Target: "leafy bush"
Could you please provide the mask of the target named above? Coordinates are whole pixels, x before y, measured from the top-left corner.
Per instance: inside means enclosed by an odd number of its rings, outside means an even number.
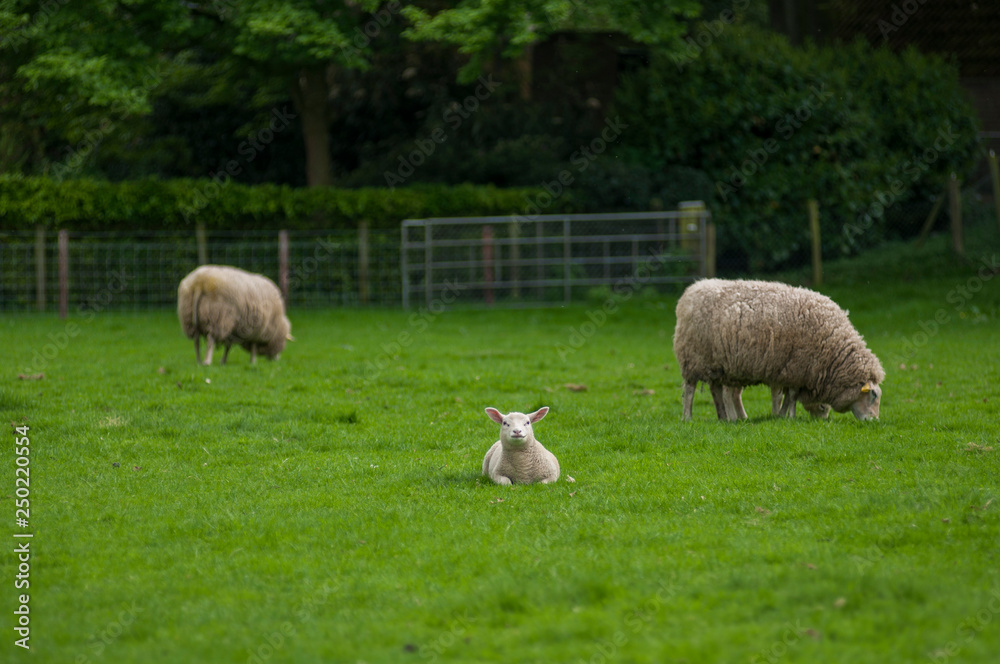
[[[743,258],[752,269],[772,268],[802,260],[809,245],[806,200],[819,199],[824,253],[838,255],[878,243],[889,233],[887,217],[896,217],[910,205],[942,192],[950,172],[967,173],[978,148],[972,108],[961,93],[955,68],[941,59],[912,51],[896,54],[861,43],[836,48],[792,47],[784,37],[746,26],[724,25],[721,32],[696,31],[713,37],[694,44],[682,55],[653,54],[651,67],[634,74],[620,89],[616,104],[629,129],[623,136],[623,155],[655,173],[677,165],[705,172],[715,185],[710,202],[718,227],[719,253]]]
[[[190,228],[200,221],[209,229],[321,229],[354,228],[364,220],[371,228],[395,229],[403,219],[442,216],[469,216],[515,214],[521,210],[526,196],[537,196],[538,189],[500,189],[490,186],[455,186],[423,185],[389,190],[384,188],[346,190],[329,188],[297,189],[279,185],[246,185],[205,180],[135,180],[116,183],[94,180],[70,180],[59,182],[50,179],[0,175],[0,228],[26,230],[38,225],[76,230],[114,230]],[[558,213],[573,204],[567,195],[550,210]]]

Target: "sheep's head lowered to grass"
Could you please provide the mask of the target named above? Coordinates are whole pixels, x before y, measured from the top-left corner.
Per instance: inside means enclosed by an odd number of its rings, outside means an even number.
[[[493,444],[486,454],[483,462],[482,473],[498,484],[527,483],[539,482],[546,483],[558,480],[560,470],[556,457],[539,443],[534,435],[532,425],[542,419],[549,411],[549,407],[543,407],[532,413],[511,412],[505,415],[495,408],[486,408],[486,414],[495,422],[501,425],[500,439]]]

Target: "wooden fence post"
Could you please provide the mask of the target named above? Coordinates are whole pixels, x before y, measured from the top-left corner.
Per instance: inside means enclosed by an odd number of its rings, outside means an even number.
[[[516,221],[509,224],[509,236],[512,241],[510,247],[510,257],[511,261],[510,278],[512,283],[511,290],[512,297],[516,299],[520,297],[520,293],[519,272],[520,268],[519,264],[520,256],[520,229],[519,222]]]
[[[284,300],[287,308],[289,293],[289,242],[287,230],[280,230],[278,236],[279,285]]]
[[[494,249],[493,238],[493,230],[492,226],[487,224],[482,227],[482,246],[484,289],[485,303],[490,306],[494,305],[495,297],[493,287],[495,276]]]
[[[44,311],[46,303],[46,267],[45,244],[45,228],[41,225],[36,226],[35,247],[36,297],[36,308],[40,311]]]
[[[945,195],[939,196],[927,218],[922,228],[916,244],[917,248],[921,247],[926,238],[930,232],[946,197]]]
[[[812,255],[813,287],[818,287],[822,285],[822,259],[818,201],[815,199],[808,199],[808,206],[810,229],[812,244]]]
[[[716,274],[716,225],[709,221],[706,225],[706,278],[715,278]]]
[[[1000,166],[998,166],[998,160],[995,151],[990,150],[989,155],[989,161],[992,178],[992,183],[993,195],[997,218],[998,226],[1000,230]]]
[[[358,237],[358,273],[359,299],[362,304],[367,304],[370,296],[370,254],[369,227],[367,219],[359,222]]]
[[[58,230],[58,262],[59,284],[59,317],[65,319],[68,314],[68,293],[69,271],[69,256],[68,231],[64,229]]]
[[[953,245],[953,250],[960,256],[964,256],[964,244],[963,235],[961,193],[960,182],[957,178],[956,174],[952,173],[948,186],[949,196],[949,210],[951,218],[951,225]]]
[[[198,265],[204,265],[208,263],[207,241],[206,230],[202,221],[198,221],[195,228],[197,249],[198,261]]]

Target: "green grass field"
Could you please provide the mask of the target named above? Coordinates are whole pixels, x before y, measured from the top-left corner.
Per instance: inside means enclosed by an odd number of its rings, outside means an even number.
[[[999,242],[970,244],[969,263],[956,264],[940,237],[920,251],[893,245],[880,254],[827,266],[828,292],[845,308],[887,370],[880,422],[860,423],[847,413],[822,421],[770,419],[767,388],[746,389],[747,423],[718,423],[708,393],[698,391],[692,423],[681,423],[681,379],[671,348],[674,300],[637,295],[597,326],[599,301],[562,308],[520,311],[459,310],[424,319],[399,310],[290,311],[296,338],[279,361],[250,366],[248,353],[234,349],[228,366],[199,367],[172,311],[58,319],[50,314],[0,317],[0,417],[30,430],[30,528],[15,527],[15,432],[8,427],[3,464],[7,552],[0,557],[0,661],[75,662],[803,662],[994,662],[1000,647],[1000,274],[976,271],[1000,254]],[[479,475],[482,457],[499,433],[483,408],[528,411],[546,404],[553,409],[534,431],[563,467],[558,484],[500,488]],[[17,532],[30,532],[30,590],[15,590]],[[30,654],[14,645],[20,593],[30,593]],[[17,378],[41,368],[42,380]]]

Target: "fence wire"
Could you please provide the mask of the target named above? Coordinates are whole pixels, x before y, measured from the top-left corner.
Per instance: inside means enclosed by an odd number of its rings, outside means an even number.
[[[70,312],[92,310],[139,310],[176,306],[177,287],[181,279],[200,264],[195,237],[163,232],[134,233],[128,236],[97,232],[68,233],[68,308]],[[357,231],[289,232],[288,253],[288,308],[371,305],[398,305],[401,299],[398,233],[371,232],[368,241],[367,287],[363,289]],[[46,310],[55,312],[59,306],[59,253],[56,232],[46,232],[40,254],[35,232],[7,232],[0,234],[0,311]],[[262,274],[279,283],[279,245],[277,232],[244,232],[208,233],[206,246],[208,263],[231,265]]]

